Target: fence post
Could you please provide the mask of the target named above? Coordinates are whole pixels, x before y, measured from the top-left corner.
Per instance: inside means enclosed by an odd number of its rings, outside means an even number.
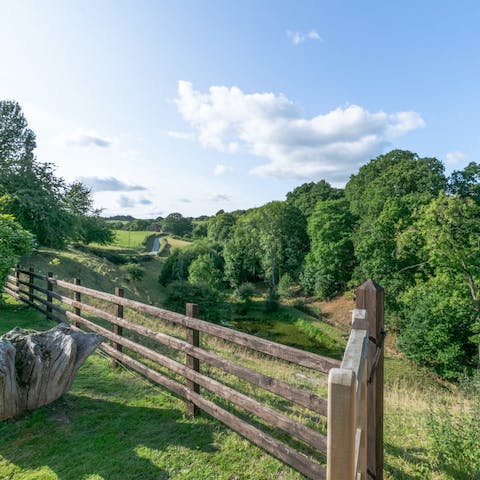
[[[34,293],[34,277],[33,275],[34,271],[34,267],[29,267],[29,284],[28,288],[29,296],[29,301],[33,303],[34,301],[33,295]]]
[[[384,354],[382,349],[379,357],[372,383],[368,384],[367,401],[368,406],[367,451],[367,468],[369,473],[374,475],[375,480],[383,480],[384,449],[383,432],[384,398]],[[356,290],[356,309],[366,309],[368,313],[370,342],[368,356],[368,364],[371,369],[375,356],[377,343],[382,340],[384,333],[384,289],[372,280],[368,280]]]
[[[47,276],[47,291],[49,292],[53,291],[53,284],[51,281],[52,276],[53,278],[53,273],[48,271]],[[46,309],[46,318],[51,320],[52,316],[52,308],[51,306],[47,304]],[[49,293],[48,292],[46,298],[47,302],[52,303],[53,301],[53,296]]]
[[[186,341],[195,347],[199,347],[199,330],[193,329],[186,327]],[[199,359],[186,354],[186,364],[188,368],[198,372],[200,371],[199,364]],[[198,318],[199,308],[198,304],[188,303],[186,305],[186,315],[193,318]],[[187,407],[189,415],[193,418],[198,415],[199,411],[197,406],[191,402],[187,400]],[[200,386],[190,380],[186,381],[187,388],[196,393],[200,393]]]
[[[116,304],[116,310],[115,314],[117,318],[123,319],[124,309],[123,305]],[[122,337],[123,333],[123,327],[115,324],[113,326],[113,333]],[[116,286],[115,291],[115,295],[119,297],[124,297],[124,289]],[[114,343],[114,347],[118,352],[122,352],[123,348],[122,344]],[[115,367],[119,365],[118,360],[113,359],[111,364]]]
[[[355,391],[356,383],[355,374],[351,369],[332,368],[329,373],[328,384],[328,409],[327,452],[327,480],[353,480],[355,475]]]
[[[20,273],[20,264],[16,264],[15,266],[15,270],[16,286],[17,287],[19,288],[20,284],[19,285]]]
[[[79,292],[74,291],[73,294],[73,300],[77,302],[81,302],[81,293]],[[81,309],[77,307],[74,307],[74,311],[75,315],[81,316]],[[78,278],[74,278],[74,285],[76,285],[80,286],[82,281]],[[72,320],[73,325],[77,327],[78,325],[76,320]]]

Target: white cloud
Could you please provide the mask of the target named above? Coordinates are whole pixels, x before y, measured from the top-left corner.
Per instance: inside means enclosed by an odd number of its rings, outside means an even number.
[[[89,130],[83,130],[79,129],[69,135],[65,139],[65,145],[70,146],[85,148],[93,147],[108,148],[119,141],[113,137],[108,137],[102,136],[93,131]]]
[[[212,202],[229,202],[231,199],[232,198],[228,195],[224,194],[213,194],[208,197],[208,200]]]
[[[460,151],[454,151],[446,154],[446,162],[447,166],[453,168],[461,166],[465,164],[467,159],[467,155],[464,153]]]
[[[227,165],[221,164],[217,164],[214,169],[214,175],[217,176],[223,175],[227,173],[232,171],[232,167]]]
[[[308,40],[324,41],[323,40],[316,30],[311,30],[306,33],[295,31],[287,30],[286,35],[291,39],[292,43],[296,46]]]
[[[144,197],[136,198],[130,197],[126,195],[120,195],[117,200],[117,204],[120,208],[125,209],[131,209],[136,207],[140,205],[143,206],[150,205],[154,202]]]
[[[131,191],[146,190],[145,186],[138,185],[128,184],[114,177],[107,177],[103,178],[94,176],[90,177],[80,176],[75,179],[88,187],[94,192],[117,191]]]
[[[372,113],[358,105],[351,105],[306,119],[301,109],[283,95],[268,93],[245,94],[238,87],[211,86],[207,94],[196,91],[190,82],[180,81],[178,85],[178,95],[176,102],[180,113],[195,131],[198,140],[202,146],[230,153],[242,150],[269,161],[254,168],[251,172],[258,175],[305,179],[325,178],[338,183],[346,180],[361,164],[380,153],[396,138],[425,125],[424,121],[418,113],[411,111],[388,114],[382,111]]]

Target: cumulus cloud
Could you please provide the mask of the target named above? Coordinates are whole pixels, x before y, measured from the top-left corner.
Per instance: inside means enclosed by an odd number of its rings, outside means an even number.
[[[298,45],[305,42],[308,40],[324,41],[323,40],[316,30],[311,30],[306,33],[295,31],[287,30],[286,34],[291,40],[294,45]]]
[[[192,201],[191,199],[187,198],[179,198],[178,201],[184,203],[191,203]]]
[[[209,201],[214,202],[226,202],[230,201],[231,197],[229,195],[223,194],[213,194],[208,197],[208,199]]]
[[[104,178],[92,176],[93,177],[77,177],[77,180],[85,185],[90,188],[93,192],[114,191],[135,191],[146,190],[146,188],[142,186],[138,185],[134,185],[125,183],[114,177],[106,177]]]
[[[446,154],[446,162],[447,166],[454,168],[461,166],[465,164],[467,159],[467,155],[464,153],[460,151],[454,151]]]
[[[284,96],[271,93],[260,93],[246,94],[236,87],[212,86],[207,93],[196,92],[190,82],[180,81],[178,85],[178,95],[175,101],[182,116],[191,125],[201,146],[232,153],[243,150],[268,161],[251,170],[251,174],[303,179],[325,178],[331,181],[344,181],[361,164],[380,153],[396,138],[425,125],[421,116],[413,111],[386,113],[382,111],[372,113],[358,105],[352,105],[320,114],[312,118],[305,118],[302,109]]]
[[[219,176],[227,173],[232,171],[232,167],[227,165],[221,164],[217,164],[214,169],[214,172],[213,172],[215,176]]]
[[[108,148],[118,141],[116,138],[102,136],[93,131],[89,130],[77,130],[65,138],[65,142],[67,146],[70,146],[86,148],[93,147]]]

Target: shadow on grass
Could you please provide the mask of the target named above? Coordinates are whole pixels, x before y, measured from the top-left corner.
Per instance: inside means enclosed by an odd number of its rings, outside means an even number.
[[[392,456],[403,460],[414,467],[415,471],[411,474],[391,465],[386,462],[385,467],[385,471],[389,473],[394,480],[424,480],[430,477],[430,467],[425,457],[427,453],[426,449],[420,448],[406,448],[397,446],[389,443],[385,443],[385,453]]]
[[[201,452],[213,452],[213,430],[207,423],[190,422],[180,410],[129,406],[119,403],[68,394],[55,402],[21,418],[0,422],[0,450],[2,457],[23,471],[44,470],[41,475],[33,478],[55,478],[52,474],[46,477],[47,471],[54,472],[58,479],[66,480],[81,479],[87,477],[109,479],[150,479],[163,480],[189,466],[175,462],[175,452],[181,447],[198,453],[182,453],[181,457],[193,458]],[[15,472],[11,478],[17,478]]]

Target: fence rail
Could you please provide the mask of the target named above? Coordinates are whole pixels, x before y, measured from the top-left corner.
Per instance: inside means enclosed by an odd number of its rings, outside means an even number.
[[[8,276],[4,291],[45,314],[50,319],[58,322],[67,320],[75,328],[87,329],[101,334],[106,341],[99,347],[112,358],[114,364],[122,363],[154,382],[167,388],[186,400],[189,413],[194,417],[201,409],[310,479],[347,480],[367,479],[367,474],[377,480],[382,478],[383,453],[376,451],[384,446],[369,428],[374,428],[377,434],[383,413],[376,382],[368,383],[369,375],[373,373],[376,381],[381,374],[383,390],[383,365],[377,361],[375,370],[371,370],[374,358],[381,357],[371,345],[380,334],[376,322],[383,312],[382,307],[374,311],[374,321],[368,317],[365,308],[367,302],[383,307],[377,296],[384,293],[376,284],[367,282],[357,290],[357,307],[354,311],[352,329],[342,362],[326,357],[290,347],[198,319],[198,306],[187,303],[185,315],[125,298],[122,289],[117,288],[114,295],[82,286],[79,279],[69,282],[55,278],[52,273],[44,275],[17,266],[12,275]],[[227,358],[201,345],[200,333],[218,338],[227,343],[241,346],[272,359],[278,359],[319,372],[328,373],[328,400],[312,392],[260,372]],[[328,425],[328,436],[202,372],[200,363],[216,368],[326,418]],[[222,407],[201,393],[201,389],[207,390],[230,404],[255,416],[269,426],[275,428],[325,456],[327,467],[312,459],[298,448],[294,448]],[[185,339],[157,331],[124,318],[124,307],[136,312],[146,314],[183,329]],[[184,364],[144,344],[142,340],[127,338],[125,332],[131,332],[142,339],[165,346],[185,354]],[[113,308],[114,314],[85,301],[85,297],[108,302]],[[182,383],[155,369],[153,365],[162,367],[184,379]],[[72,292],[70,297],[61,292]]]

